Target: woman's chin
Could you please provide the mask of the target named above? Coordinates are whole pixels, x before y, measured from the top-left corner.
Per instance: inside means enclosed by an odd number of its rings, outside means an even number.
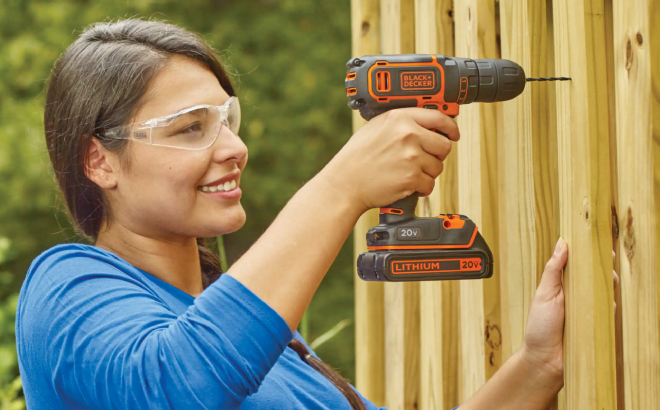
[[[246,215],[244,210],[240,205],[234,209],[223,212],[221,216],[214,217],[212,221],[206,221],[203,229],[208,232],[206,237],[218,236],[231,233],[237,231],[243,227],[246,221]]]

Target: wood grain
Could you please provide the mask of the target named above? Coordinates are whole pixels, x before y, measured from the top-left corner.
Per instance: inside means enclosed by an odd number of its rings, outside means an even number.
[[[652,78],[651,91],[652,145],[654,165],[654,201],[655,229],[656,236],[655,241],[655,255],[660,255],[660,24],[650,24],[649,29],[649,37],[651,50],[650,57]],[[660,22],[660,4],[656,1],[650,3],[649,16],[649,22]],[[656,262],[656,277],[658,289],[658,300],[660,300],[660,264]],[[660,301],[658,304],[658,323],[660,327]]]
[[[355,324],[356,387],[362,395],[378,406],[385,406],[385,382],[382,376],[385,372],[384,327],[384,284],[379,282],[368,282],[361,280],[355,271]],[[351,0],[352,53],[354,57],[370,54],[380,54],[380,2],[376,0]],[[367,252],[366,233],[369,228],[378,224],[378,209],[373,209],[364,214],[359,220],[354,229],[354,270],[359,253]],[[356,132],[365,122],[357,111],[353,111],[353,128]]]
[[[501,225],[506,225],[506,235],[502,245],[502,253],[506,253],[506,264],[502,271],[502,293],[508,292],[506,303],[502,302],[502,308],[507,312],[504,335],[504,358],[510,357],[521,345],[524,339],[528,309],[543,272],[545,264],[552,254],[559,235],[559,222],[557,192],[557,167],[556,116],[554,108],[554,86],[547,83],[530,83],[519,97],[503,103],[504,130],[499,146],[500,152],[506,159],[500,172],[506,179],[506,205]],[[520,63],[528,76],[539,77],[551,76],[555,69],[549,67],[548,30],[545,0],[502,0],[500,4],[502,51],[502,57]]]
[[[613,0],[613,35],[615,59],[616,119],[618,183],[619,221],[621,229],[621,238],[619,242],[623,335],[623,356],[625,399],[625,409],[660,408],[660,371],[657,318],[658,311],[656,235],[656,226],[653,199],[654,172],[652,106],[652,77],[655,73],[651,69],[651,54],[653,45],[650,41],[649,20],[650,0]]]
[[[565,384],[565,406],[567,410],[614,409],[616,405],[616,390],[613,301],[610,179],[609,148],[610,130],[608,116],[608,94],[606,64],[606,48],[603,0],[554,0],[555,72],[572,78],[571,82],[557,84],[559,200],[560,230],[569,247],[569,257],[564,276],[564,288],[566,303],[566,317],[564,350]]]
[[[385,283],[385,365],[386,405],[389,410],[411,410],[419,407],[419,382],[420,374],[419,361],[420,353],[419,282],[399,283]],[[414,31],[414,0],[381,0],[381,49],[383,54],[401,54],[414,53],[415,42]]]
[[[459,283],[455,281],[431,281],[420,283],[420,368],[420,410],[440,410],[452,408],[460,404],[459,389],[459,338],[460,334],[459,309]],[[416,53],[453,55],[453,35],[452,4],[451,0],[415,0],[415,41]],[[433,193],[428,197],[420,199],[417,212],[419,216],[434,216],[440,213],[458,213],[456,143],[452,143],[452,151],[444,163],[444,171],[437,180]]]
[[[501,119],[500,103],[463,105],[458,120],[462,135],[458,152],[459,210],[475,221],[496,259],[499,254],[498,183],[497,133]],[[472,396],[495,372],[500,367],[502,360],[499,276],[499,260],[495,260],[494,277],[483,281],[464,281],[460,283],[461,326],[462,394],[464,399]],[[495,0],[467,0],[454,3],[455,39],[455,51],[457,56],[476,58],[500,58],[496,37]]]

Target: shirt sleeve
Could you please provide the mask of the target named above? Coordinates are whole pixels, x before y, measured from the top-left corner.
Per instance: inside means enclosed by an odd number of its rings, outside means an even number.
[[[49,377],[63,397],[91,408],[103,409],[160,408],[238,409],[245,398],[256,391],[266,375],[292,338],[291,330],[281,316],[236,279],[226,273],[201,294],[184,314],[176,316],[143,281],[113,265],[97,259],[69,255],[69,257],[49,258],[38,266],[24,285],[18,310],[17,329],[21,335],[18,346],[23,366],[30,373],[22,377]]]

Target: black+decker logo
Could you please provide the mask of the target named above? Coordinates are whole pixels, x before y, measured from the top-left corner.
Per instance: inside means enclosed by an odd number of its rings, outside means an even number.
[[[401,76],[401,86],[402,90],[427,90],[434,89],[436,84],[435,73],[434,71],[416,71],[414,72],[402,72],[400,78]]]

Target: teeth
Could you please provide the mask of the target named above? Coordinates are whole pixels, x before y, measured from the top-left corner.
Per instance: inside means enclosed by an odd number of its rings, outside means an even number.
[[[204,192],[215,192],[219,191],[221,192],[226,191],[230,191],[236,188],[237,184],[236,180],[232,180],[216,186],[204,186],[200,187],[200,190]]]

